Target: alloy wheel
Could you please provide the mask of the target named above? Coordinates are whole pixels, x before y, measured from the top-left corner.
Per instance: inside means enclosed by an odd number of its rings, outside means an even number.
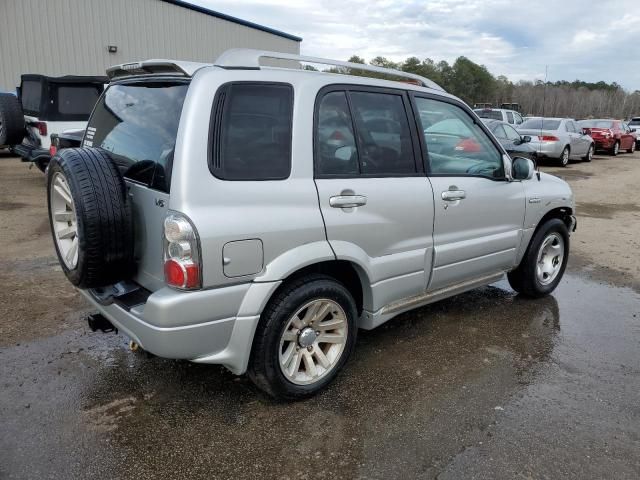
[[[51,216],[52,227],[56,244],[66,267],[70,270],[76,267],[78,260],[78,245],[79,241],[77,233],[77,220],[75,207],[68,183],[66,177],[60,172],[56,172],[52,181],[50,194]]]
[[[347,343],[348,327],[347,317],[342,307],[336,302],[329,299],[323,298],[310,301],[295,312],[288,321],[281,336],[278,349],[280,369],[289,382],[299,385],[306,385],[315,383],[327,375],[339,362]]]

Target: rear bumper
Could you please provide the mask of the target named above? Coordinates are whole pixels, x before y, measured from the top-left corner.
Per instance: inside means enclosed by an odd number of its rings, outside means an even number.
[[[550,158],[557,159],[561,156],[564,146],[559,142],[548,142],[532,141],[530,143],[531,147],[535,149],[537,158]]]
[[[595,138],[594,141],[596,150],[608,150],[612,149],[614,144],[617,140],[614,138],[607,139],[599,138]]]
[[[93,306],[116,327],[149,352],[161,357],[188,360],[201,363],[221,364],[236,374],[244,373],[247,367],[254,334],[265,299],[276,288],[279,282],[238,285],[231,287],[193,292],[180,292],[166,288],[156,291],[148,297],[145,303],[129,308],[115,302],[105,305],[88,290],[79,290]],[[229,308],[229,303],[235,306],[233,315],[223,315]]]
[[[41,148],[36,146],[25,144],[18,144],[10,147],[10,151],[15,154],[21,157],[23,161],[28,162],[34,162],[40,160],[47,162],[50,160],[51,156],[49,150]]]

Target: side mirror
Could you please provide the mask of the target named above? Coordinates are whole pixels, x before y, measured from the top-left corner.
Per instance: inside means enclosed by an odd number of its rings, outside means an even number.
[[[349,161],[351,158],[353,154],[353,150],[351,146],[343,146],[338,148],[335,152],[334,156],[338,159],[344,161]]]
[[[514,157],[512,165],[513,165],[512,172],[513,178],[516,180],[528,180],[533,178],[536,168],[534,162],[530,159],[522,157]]]
[[[521,137],[522,141],[522,143],[530,143],[532,139],[532,137],[528,135],[525,135]]]

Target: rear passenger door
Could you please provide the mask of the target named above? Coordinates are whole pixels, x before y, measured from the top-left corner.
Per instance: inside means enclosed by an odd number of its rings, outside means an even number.
[[[316,98],[314,138],[315,179],[328,240],[338,259],[350,260],[359,265],[367,275],[373,291],[372,299],[365,299],[365,306],[375,312],[390,302],[420,293],[425,291],[432,258],[433,194],[421,163],[415,121],[407,94],[402,90],[336,85],[323,88]]]
[[[511,269],[516,263],[516,254],[521,241],[525,209],[525,192],[521,182],[508,181],[504,168],[503,153],[487,133],[486,127],[477,122],[467,107],[459,102],[425,94],[415,94],[413,100],[419,119],[438,118],[441,131],[434,131],[433,126],[425,129],[423,138],[429,177],[434,193],[435,214],[434,221],[434,266],[428,290],[432,291],[474,280],[480,280]],[[441,139],[447,137],[453,139],[446,144],[455,148],[443,149]],[[459,126],[454,129],[449,127],[455,124]]]
[[[566,130],[570,139],[571,156],[576,157],[581,156],[585,154],[588,147],[585,140],[584,136],[580,133],[577,125],[571,120],[565,120],[565,126]]]

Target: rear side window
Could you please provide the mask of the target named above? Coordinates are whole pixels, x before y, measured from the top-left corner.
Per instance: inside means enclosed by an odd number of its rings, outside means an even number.
[[[416,173],[416,167],[410,129],[402,95],[367,92],[349,92],[358,139],[361,174],[382,175],[407,174]]]
[[[172,164],[178,127],[183,104],[188,87],[188,83],[168,82],[141,82],[137,83],[113,85],[107,89],[99,101],[89,121],[83,145],[102,148],[110,152],[112,158],[126,178],[165,192],[169,191]]]
[[[291,168],[293,90],[291,86],[286,84],[258,83],[233,83],[222,86],[214,102],[212,129],[212,139],[211,171],[216,177],[226,180],[282,180],[289,176]]]
[[[101,89],[91,86],[87,87],[61,86],[57,90],[57,100],[59,113],[63,115],[86,115],[88,118],[100,95]]]
[[[23,110],[29,115],[38,115],[40,108],[42,92],[42,85],[40,81],[23,81],[20,94]]]
[[[349,109],[345,91],[336,91],[325,94],[321,101],[318,108],[316,134],[316,165],[317,173],[323,175],[354,175],[359,173],[358,157],[352,120]]]

